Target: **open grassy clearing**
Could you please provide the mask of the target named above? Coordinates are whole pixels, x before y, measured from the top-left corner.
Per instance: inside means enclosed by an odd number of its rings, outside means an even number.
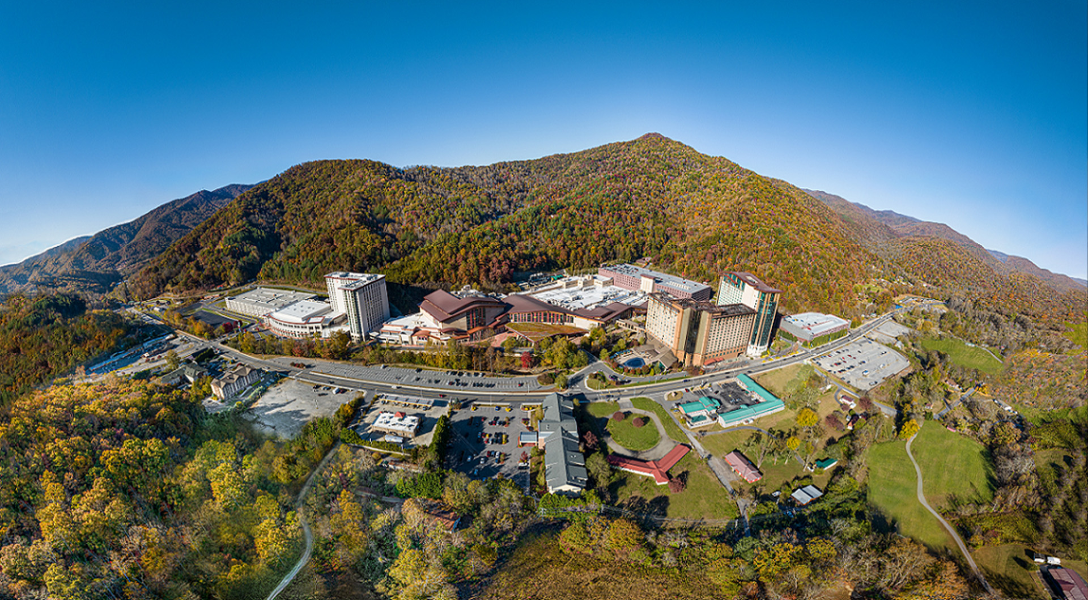
[[[1015,544],[1006,544],[998,546],[986,546],[973,551],[973,558],[984,573],[988,581],[1003,592],[1007,597],[1049,599],[1050,595],[1043,590],[1036,573],[1037,565],[1033,562],[1031,550],[1026,546]]]
[[[700,439],[700,443],[713,455],[721,457],[736,449],[740,448],[747,439],[752,436],[755,432],[751,430],[731,430],[723,433],[707,436]]]
[[[615,412],[619,411],[619,405],[615,402],[593,402],[585,405],[588,412],[595,417],[604,418],[609,418]]]
[[[669,471],[670,475],[686,480],[686,490],[676,494],[670,492],[667,485],[657,485],[652,478],[622,471],[614,470],[614,480],[608,488],[616,495],[618,504],[625,508],[638,512],[679,519],[732,519],[739,515],[736,505],[706,464],[695,452],[690,452]]]
[[[674,421],[666,409],[656,402],[649,398],[643,397],[636,397],[631,400],[633,407],[641,410],[652,411],[657,414],[663,425],[667,434],[675,441],[682,443],[688,443],[686,435]]]
[[[615,442],[627,449],[637,451],[653,448],[660,440],[660,435],[654,423],[647,417],[626,412],[626,419],[619,421],[609,418],[606,428]],[[645,423],[642,427],[635,427],[634,422],[636,417],[642,418]]]
[[[916,495],[916,475],[905,449],[905,441],[892,441],[873,445],[868,451],[868,499],[901,534],[911,537],[935,549],[950,548],[955,544],[940,524],[918,501]]]
[[[969,346],[964,342],[955,338],[946,337],[944,338],[928,338],[921,340],[921,345],[928,350],[935,350],[947,354],[952,362],[966,368],[973,368],[992,375],[1002,371],[1003,364],[982,348]]]
[[[488,600],[568,600],[575,597],[584,600],[616,600],[629,598],[643,600],[711,600],[720,597],[720,589],[700,574],[690,575],[668,574],[660,570],[650,570],[627,564],[620,567],[615,563],[603,562],[590,557],[565,555],[559,548],[554,530],[524,534],[511,556],[502,562],[495,573],[481,589],[462,596]],[[579,568],[570,568],[573,561]]]
[[[986,450],[981,444],[965,436],[949,431],[935,421],[926,421],[912,445],[912,451],[923,473],[924,491],[928,502],[936,509],[944,506],[953,494],[963,500],[986,503],[993,499],[992,468],[986,457]]]
[[[1080,347],[1080,350],[1088,349],[1088,322],[1076,323],[1067,322],[1066,324],[1070,330],[1064,334],[1068,338]]]
[[[797,364],[770,371],[753,376],[753,379],[762,386],[776,396],[780,398],[784,397],[787,385],[793,380],[805,365],[801,364]]]

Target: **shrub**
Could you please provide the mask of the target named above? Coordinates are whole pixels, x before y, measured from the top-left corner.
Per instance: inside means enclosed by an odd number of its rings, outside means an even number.
[[[681,479],[673,477],[669,479],[668,486],[671,493],[679,493],[685,490],[685,484]]]
[[[538,376],[537,380],[540,385],[550,385],[554,383],[554,378],[552,374],[548,373],[545,373]]]
[[[616,411],[611,417],[613,421],[619,422],[623,421],[625,418],[625,414],[621,411]]]
[[[635,417],[632,421],[632,425],[637,428],[643,427],[646,423],[645,419],[641,417]]]

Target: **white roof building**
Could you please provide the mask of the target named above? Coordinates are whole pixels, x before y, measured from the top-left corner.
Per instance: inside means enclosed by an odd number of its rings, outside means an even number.
[[[409,438],[414,436],[420,424],[420,420],[419,416],[413,415],[409,415],[399,412],[381,412],[370,429]]]
[[[296,338],[305,338],[317,336],[324,337],[329,337],[337,331],[347,327],[335,327],[346,321],[344,313],[334,311],[331,304],[312,300],[301,300],[265,316],[265,322],[270,331],[280,336]]]

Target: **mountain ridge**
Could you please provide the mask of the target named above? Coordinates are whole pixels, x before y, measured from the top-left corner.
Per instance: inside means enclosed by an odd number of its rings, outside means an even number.
[[[1055,289],[1063,292],[1083,290],[1088,284],[1066,275],[1052,272],[1036,265],[1028,259],[985,248],[967,236],[960,233],[946,224],[922,220],[888,210],[875,210],[863,204],[851,201],[827,192],[805,189],[807,193],[820,200],[842,215],[853,218],[870,218],[887,227],[892,234],[902,238],[939,238],[956,243],[969,250],[983,261],[1006,275],[1016,273],[1034,276],[1047,283]]]
[[[205,190],[163,204],[131,220],[110,227],[89,236],[82,236],[15,264],[0,267],[0,294],[40,289],[78,290],[102,293],[122,278],[133,273],[179,238],[252,186],[243,184],[232,184],[211,191]]]
[[[759,175],[723,157],[709,156],[659,134],[575,152],[482,166],[401,168],[365,159],[308,162],[297,165],[243,193],[132,276],[129,290],[141,299],[165,292],[191,293],[255,279],[323,288],[323,273],[343,269],[385,273],[397,305],[410,310],[425,291],[468,284],[507,292],[516,273],[544,269],[588,270],[608,262],[627,262],[650,256],[658,267],[695,280],[711,282],[724,270],[745,270],[788,292],[781,303],[784,311],[818,310],[856,317],[875,310],[871,282],[883,290],[880,303],[901,292],[968,297],[1006,312],[1080,319],[1079,296],[1039,293],[1052,286],[1032,274],[1005,270],[985,249],[950,229],[897,214],[891,227],[843,198],[835,207],[788,182]]]

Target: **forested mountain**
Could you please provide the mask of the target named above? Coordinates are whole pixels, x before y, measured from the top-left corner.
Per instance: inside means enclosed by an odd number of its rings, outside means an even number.
[[[367,160],[323,161],[301,164],[254,188],[193,230],[131,279],[131,291],[144,298],[168,291],[200,290],[257,278],[323,287],[322,274],[341,269],[383,272],[393,284],[431,288],[471,284],[502,290],[519,271],[557,268],[589,269],[605,262],[650,257],[657,268],[702,281],[712,281],[722,270],[744,269],[787,291],[782,303],[786,311],[823,310],[853,316],[866,310],[854,286],[879,279],[895,282],[896,292],[912,289],[936,295],[957,293],[1010,305],[1009,310],[1040,310],[1069,318],[1074,303],[1062,297],[1039,309],[1028,293],[1044,283],[1033,277],[994,272],[998,262],[981,248],[913,242],[940,238],[905,237],[895,227],[869,217],[861,207],[846,215],[787,182],[764,177],[720,157],[710,157],[655,133],[633,141],[615,143],[579,152],[478,167],[401,169]],[[963,267],[973,270],[966,282],[954,272]],[[966,267],[954,263],[972,257]],[[405,290],[394,285],[394,298]]]
[[[924,221],[888,210],[878,211],[868,207],[822,191],[806,190],[809,194],[825,203],[854,227],[856,233],[866,247],[879,253],[886,249],[881,246],[896,238],[939,239],[953,242],[961,246],[971,254],[997,272],[1006,275],[1020,274],[1034,276],[1059,292],[1081,292],[1086,287],[1073,278],[1041,268],[1026,258],[1008,255],[998,251],[987,249],[945,224]]]
[[[10,293],[31,288],[103,291],[113,282],[136,271],[175,241],[252,186],[235,184],[212,191],[201,191],[184,198],[167,203],[134,220],[111,227],[92,236],[75,239],[17,264],[0,267],[0,293]]]

